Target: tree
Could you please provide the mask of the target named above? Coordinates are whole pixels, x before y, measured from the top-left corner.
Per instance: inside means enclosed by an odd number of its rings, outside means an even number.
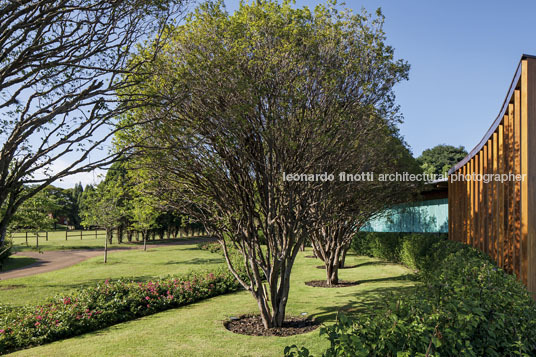
[[[54,222],[53,212],[57,210],[60,207],[56,197],[48,191],[44,190],[33,196],[22,204],[17,211],[10,223],[9,229],[13,230],[20,229],[25,229],[34,231],[47,230],[51,228]],[[26,189],[31,190],[31,187]]]
[[[451,145],[441,144],[429,149],[424,150],[417,160],[424,172],[430,175],[445,175],[451,167],[452,167],[464,158],[468,154],[463,146],[456,147]]]
[[[4,208],[0,221],[0,244],[3,244],[7,227],[19,207],[28,199],[56,180],[78,172],[86,172],[113,162],[120,153],[101,153],[98,159],[90,160],[90,154],[102,148],[117,131],[114,118],[141,102],[125,96],[117,97],[117,92],[130,87],[143,77],[140,68],[143,63],[127,62],[135,45],[152,34],[161,34],[170,15],[175,13],[181,2],[152,0],[131,1],[85,0],[52,0],[18,1],[0,1],[0,142],[0,206]],[[151,51],[156,52],[161,45],[155,41]]]
[[[318,198],[318,204],[311,208],[314,218],[312,226],[311,241],[315,256],[323,261],[326,271],[326,280],[328,287],[339,283],[338,273],[340,268],[344,267],[344,261],[352,240],[363,225],[390,206],[404,201],[417,192],[421,182],[381,180],[379,176],[406,172],[414,174],[421,173],[420,168],[403,141],[398,137],[398,133],[394,128],[381,130],[374,130],[370,127],[368,135],[360,135],[360,146],[353,148],[349,146],[343,151],[335,153],[345,166],[343,172],[350,173],[373,173],[372,179],[363,177],[358,180],[344,178],[338,182],[326,186],[324,190],[317,192]]]
[[[220,240],[229,269],[242,285],[256,299],[265,328],[280,327],[284,321],[292,267],[300,247],[311,231],[312,208],[319,204],[316,193],[330,183],[319,181],[299,182],[285,179],[286,174],[316,174],[318,168],[330,168],[325,174],[337,172],[341,159],[332,160],[333,166],[325,165],[335,146],[340,153],[348,144],[359,147],[361,135],[351,136],[372,127],[389,127],[398,119],[391,86],[407,76],[408,67],[405,62],[393,60],[393,50],[383,43],[382,18],[373,19],[366,13],[355,15],[347,11],[337,12],[333,7],[319,6],[312,12],[306,8],[293,9],[289,2],[264,1],[251,4],[242,3],[234,15],[229,15],[219,3],[203,3],[183,24],[173,30],[173,41],[151,67],[152,79],[144,83],[144,90],[160,98],[160,104],[131,112],[122,119],[127,124],[139,122],[139,126],[121,133],[118,138],[119,143],[137,146],[131,152],[150,175],[154,194],[203,224],[207,232]],[[229,256],[229,245],[235,247],[244,257],[247,279],[240,275]]]
[[[146,243],[148,239],[148,232],[152,229],[157,227],[156,220],[158,216],[158,211],[154,208],[154,204],[150,201],[150,197],[140,195],[133,201],[132,206],[132,227],[137,231],[141,232],[143,241],[144,251],[146,251]]]

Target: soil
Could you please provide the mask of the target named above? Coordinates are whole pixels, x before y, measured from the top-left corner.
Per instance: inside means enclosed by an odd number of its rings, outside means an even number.
[[[360,265],[351,265],[353,266],[349,266],[339,267],[339,270],[344,269],[350,269],[358,267]],[[321,265],[316,267],[318,269],[325,269],[325,266],[323,265]]]
[[[305,256],[305,258],[310,258],[317,259],[317,257],[313,255],[307,255],[309,256]]]
[[[328,285],[327,284],[326,280],[315,280],[311,281],[305,282],[306,285],[314,287],[333,288],[338,288],[352,286],[360,284],[358,283],[360,282],[354,281],[347,281],[339,280],[339,284],[334,284],[330,286]]]
[[[263,325],[261,317],[258,315],[243,315],[239,317],[225,322],[224,323],[225,328],[234,333],[253,336],[289,336],[306,333],[314,330],[320,326],[320,323],[307,318],[297,317],[287,317],[282,327],[265,329]]]

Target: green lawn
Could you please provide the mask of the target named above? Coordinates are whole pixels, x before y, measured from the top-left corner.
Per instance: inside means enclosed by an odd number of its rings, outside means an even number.
[[[85,355],[110,356],[280,356],[285,346],[294,344],[307,346],[316,356],[327,347],[327,339],[319,337],[319,330],[307,334],[288,337],[256,337],[237,335],[226,330],[222,323],[231,316],[257,312],[256,303],[248,292],[242,291],[209,299],[198,303],[164,312],[77,337],[14,353],[21,356],[76,356]],[[300,254],[295,264],[287,314],[298,315],[303,312],[325,323],[332,323],[339,310],[366,313],[383,302],[382,295],[389,293],[402,294],[413,286],[414,282],[406,279],[410,271],[402,266],[380,262],[372,258],[348,256],[348,265],[359,264],[357,268],[341,270],[341,278],[347,280],[359,280],[361,284],[351,287],[328,289],[305,286],[304,281],[324,278],[324,271],[316,268],[319,260],[304,258],[311,251]],[[181,246],[167,254],[165,248],[159,248],[150,254],[161,254],[160,263],[167,265],[164,257],[168,256],[177,271],[193,269],[217,264],[222,260],[217,255],[197,250],[192,246]],[[106,271],[98,269],[100,264],[96,260],[68,269],[74,274],[57,272],[48,276],[48,282],[36,289],[61,289],[61,283],[58,279],[69,276],[69,282],[83,280],[82,273],[90,270],[101,278],[106,276]],[[151,265],[147,260],[143,267],[136,268],[141,278],[165,270],[158,264]],[[117,252],[123,262],[128,261],[126,255],[131,254],[132,261],[131,270],[135,266],[134,262],[141,252]],[[120,268],[116,263],[108,272],[112,277],[121,275],[130,268]],[[26,284],[39,283],[37,279]],[[54,288],[47,287],[55,281]],[[35,300],[23,294],[28,300]]]
[[[33,258],[29,257],[21,256],[16,255],[18,256],[12,256],[8,257],[6,261],[4,263],[2,268],[2,272],[7,272],[7,271],[16,269],[21,268],[25,266],[30,265],[36,262],[37,260]]]
[[[66,241],[65,236],[65,231],[52,231],[48,233],[48,241],[44,238],[44,233],[40,233],[38,242],[39,244],[39,250],[53,250],[78,249],[99,248],[104,247],[104,231],[98,231],[98,235],[95,237],[95,231],[84,231],[83,234],[82,239],[80,239],[79,231],[75,232],[69,232]],[[15,251],[21,251],[36,250],[37,238],[32,234],[28,233],[28,245],[26,245],[25,234],[17,233],[12,240]],[[114,236],[114,240],[111,246],[119,246]],[[128,243],[123,243],[120,246],[128,246]]]
[[[28,303],[38,303],[57,294],[67,294],[70,290],[104,281],[108,279],[114,279],[124,277],[134,278],[141,281],[156,277],[185,273],[191,270],[203,268],[209,269],[218,265],[223,264],[224,260],[219,256],[206,251],[198,250],[194,245],[171,245],[169,246],[150,246],[147,252],[140,250],[117,251],[109,252],[107,265],[103,263],[101,256],[89,259],[83,262],[67,268],[55,271],[27,277],[10,279],[5,281],[0,281],[0,300],[4,304],[20,305]]]
[[[104,248],[104,231],[98,231],[96,236],[94,231],[83,231],[81,240],[80,235],[80,231],[70,231],[66,241],[65,236],[65,231],[50,231],[48,234],[48,241],[46,240],[43,232],[39,234],[38,247],[41,251],[50,250],[83,249]],[[34,234],[28,234],[28,246],[26,243],[25,235],[17,232],[12,240],[15,251],[37,251],[37,240]],[[123,243],[118,244],[114,233],[113,243],[108,247],[123,247],[134,246],[142,244],[141,235],[139,237],[140,241],[136,241],[134,235],[132,243],[128,243],[125,238]],[[167,239],[161,240],[157,237],[154,242],[164,241],[168,241]],[[148,241],[149,245],[153,241]]]

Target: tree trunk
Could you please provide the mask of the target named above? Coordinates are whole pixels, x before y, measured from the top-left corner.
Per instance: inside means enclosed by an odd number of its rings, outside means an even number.
[[[107,263],[107,251],[108,239],[105,239],[104,255],[104,263]]]
[[[106,237],[110,244],[114,243],[112,242],[113,236],[113,229],[109,228],[106,228]]]
[[[148,233],[145,231],[146,232],[142,232],[143,242],[144,251],[146,251],[146,247],[147,237]]]
[[[132,238],[133,234],[132,230],[127,230],[127,240],[128,242],[132,242]]]
[[[339,283],[338,272],[339,269],[338,262],[331,262],[326,264],[326,282],[328,286],[330,286],[335,285]]]
[[[117,227],[117,238],[118,244],[121,244],[122,242],[124,228],[122,224]]]

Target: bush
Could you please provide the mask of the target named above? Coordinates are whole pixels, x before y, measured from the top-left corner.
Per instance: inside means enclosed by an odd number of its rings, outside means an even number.
[[[228,270],[223,268],[213,273],[194,273],[179,277],[171,277],[143,283],[127,280],[108,281],[95,287],[83,289],[73,295],[54,298],[44,305],[26,307],[14,309],[4,307],[0,309],[0,354],[77,335],[172,308],[189,304],[204,299],[240,289],[240,285]]]
[[[536,355],[536,305],[523,285],[513,276],[496,267],[486,255],[474,249],[456,242],[415,235],[402,237],[400,257],[406,264],[419,268],[422,285],[412,294],[388,301],[384,310],[367,315],[355,316],[340,316],[334,325],[320,330],[332,343],[323,356],[509,356],[518,355],[523,356]],[[306,356],[309,351],[295,347],[287,349],[288,355]]]
[[[378,258],[392,262],[402,263],[413,269],[419,268],[417,264],[424,263],[422,255],[427,254],[431,245],[439,240],[446,240],[447,236],[443,234],[429,233],[416,233],[412,234],[393,232],[359,232],[352,241],[351,248],[356,254],[369,256]]]
[[[399,253],[399,262],[413,269],[426,270],[433,261],[433,257],[429,255],[432,245],[437,242],[439,238],[437,236],[424,234],[412,234],[402,238],[401,247]]]

